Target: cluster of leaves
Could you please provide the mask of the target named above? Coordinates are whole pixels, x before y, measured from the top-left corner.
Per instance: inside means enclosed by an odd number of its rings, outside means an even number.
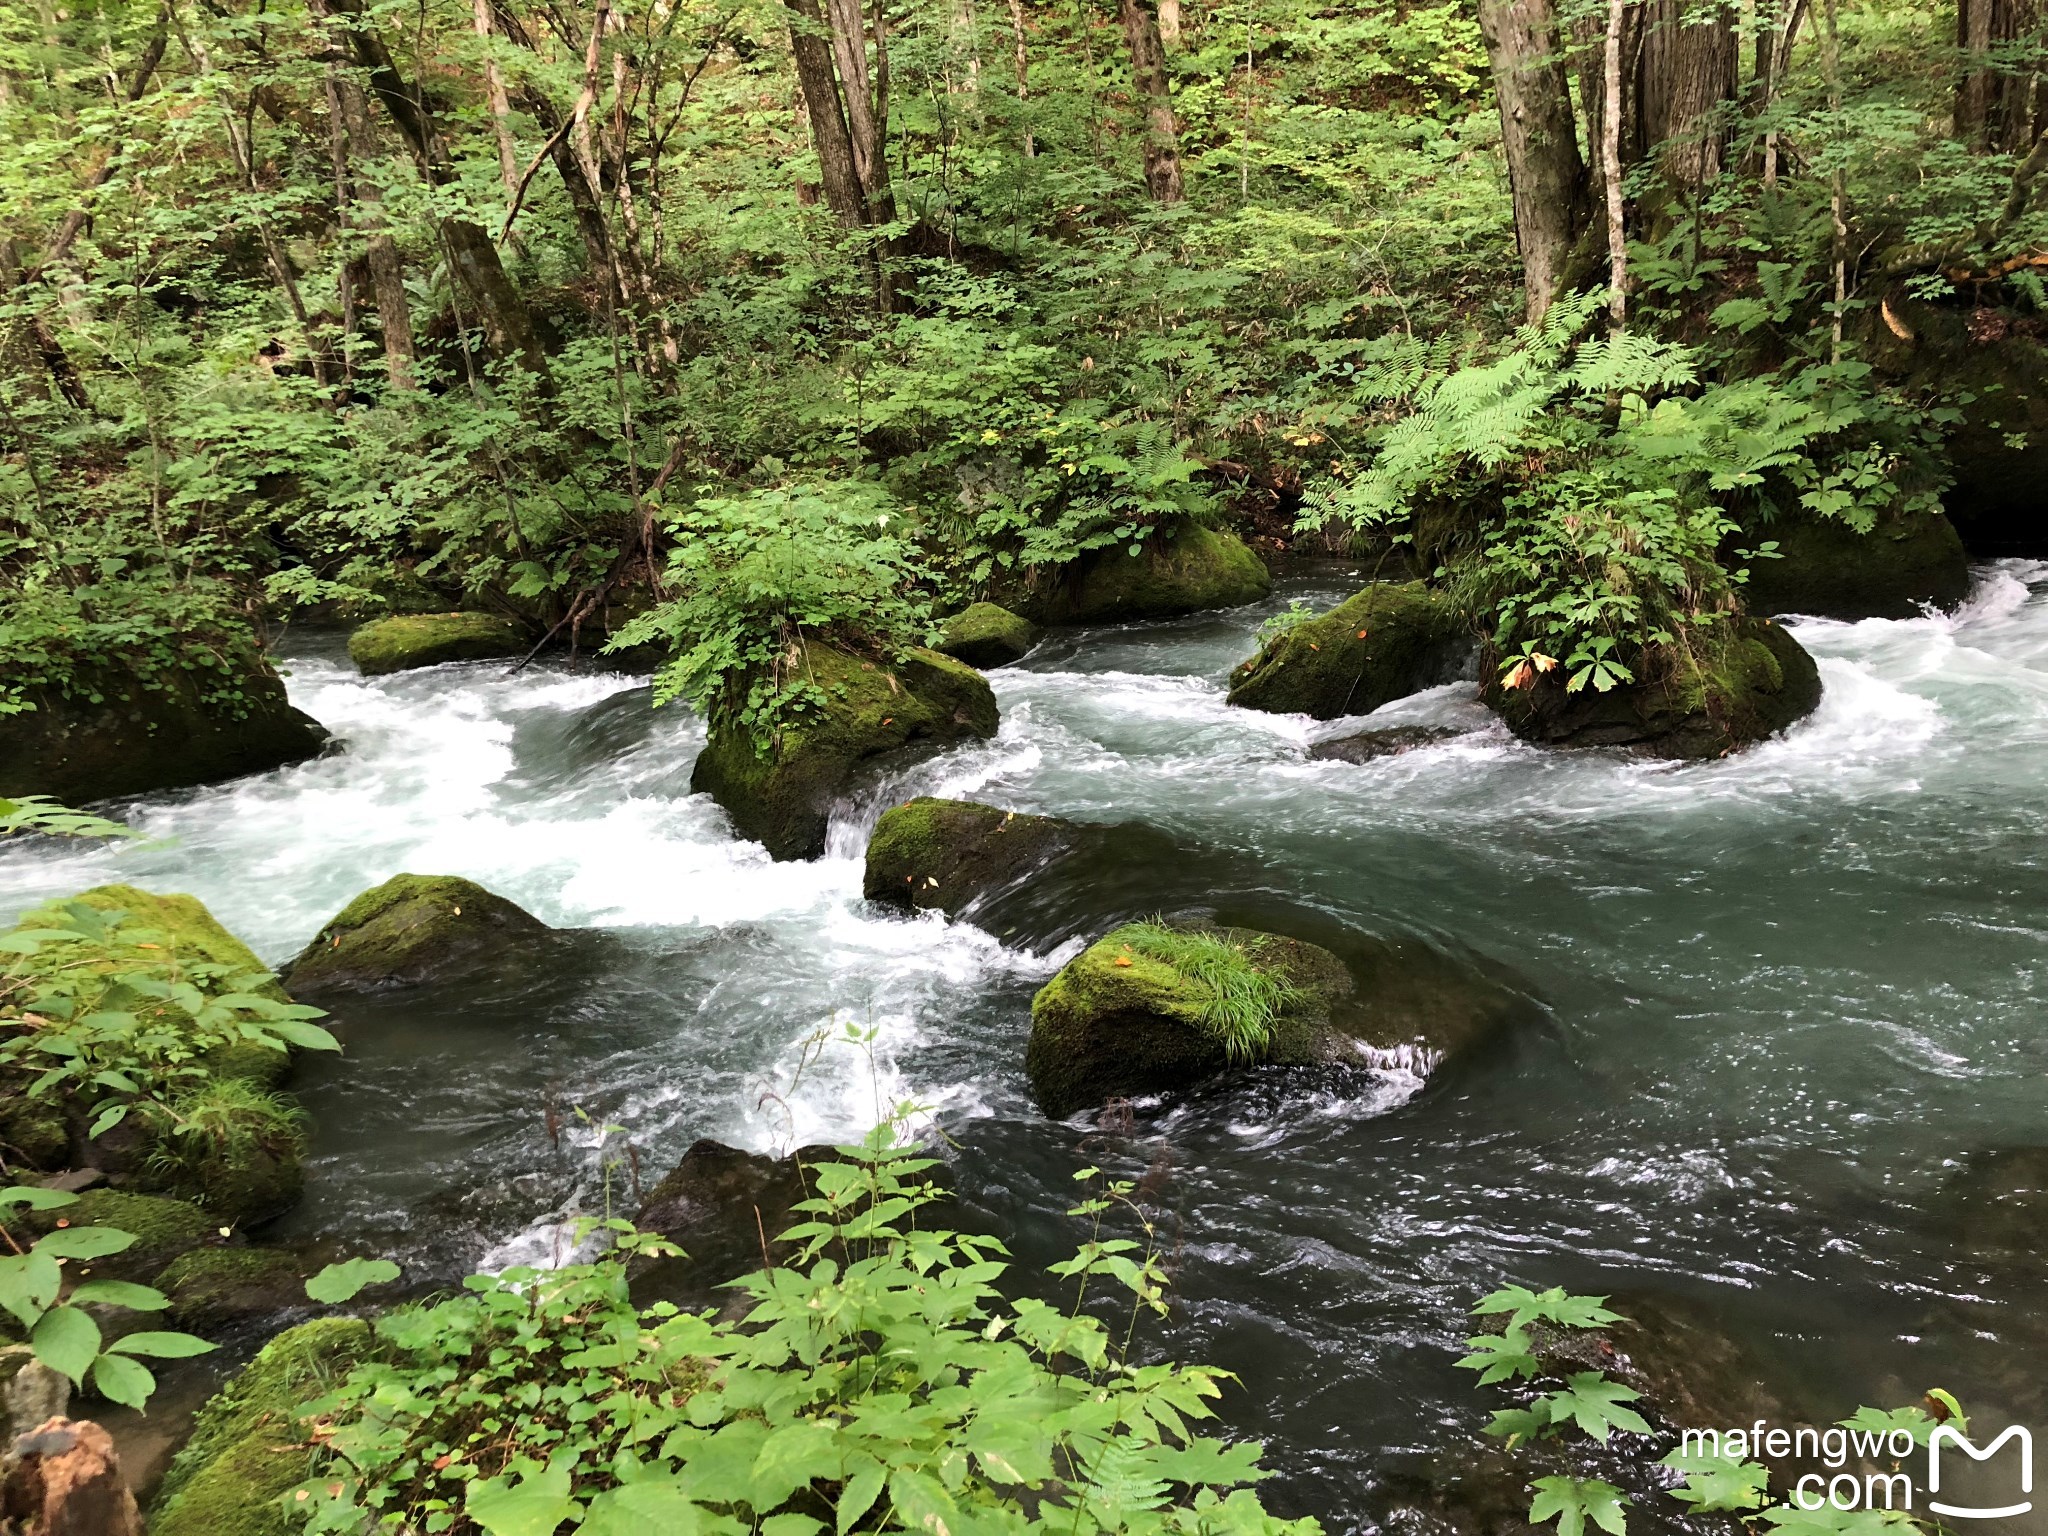
[[[936,1198],[922,1159],[888,1125],[809,1170],[817,1191],[784,1239],[799,1246],[793,1260],[736,1282],[751,1305],[740,1323],[629,1300],[633,1261],[675,1250],[619,1220],[593,1224],[609,1249],[590,1262],[471,1278],[462,1296],[388,1313],[376,1326],[384,1349],[309,1410],[330,1464],[286,1501],[314,1532],[408,1530],[514,1536],[665,1530],[805,1536],[824,1531],[1298,1533],[1317,1527],[1270,1517],[1248,1485],[1261,1477],[1257,1449],[1196,1434],[1227,1377],[1220,1370],[1133,1361],[1111,1327],[1084,1308],[1091,1281],[1126,1289],[1134,1310],[1163,1310],[1163,1271],[1147,1246],[1101,1235],[1100,1220],[1131,1193],[1117,1183],[1075,1208],[1098,1227],[1075,1257],[1052,1271],[1077,1287],[1072,1308],[1002,1297],[1003,1247],[996,1240],[919,1224]]]
[[[1767,1467],[1720,1447],[1717,1435],[1715,1446],[1678,1444],[1657,1462],[1679,1479],[1664,1492],[1695,1514],[1721,1514],[1761,1523],[1775,1536],[1898,1536],[1916,1529],[1906,1511],[1884,1508],[1843,1509],[1824,1501],[1815,1508],[1795,1497],[1773,1504]],[[1627,1320],[1604,1305],[1605,1297],[1568,1294],[1561,1286],[1538,1293],[1512,1284],[1487,1296],[1474,1309],[1474,1316],[1505,1319],[1500,1332],[1471,1337],[1457,1366],[1477,1372],[1481,1386],[1551,1379],[1535,1328],[1555,1334],[1608,1327]],[[1502,1438],[1509,1449],[1576,1430],[1603,1447],[1616,1432],[1651,1439],[1659,1432],[1632,1406],[1641,1395],[1599,1370],[1571,1372],[1562,1382],[1494,1415],[1484,1432]],[[1583,1536],[1588,1523],[1613,1536],[1625,1536],[1631,1496],[1604,1479],[1557,1473],[1533,1480],[1529,1520],[1538,1526],[1555,1520],[1559,1536]],[[1881,1440],[1901,1430],[1923,1449],[1938,1420],[1917,1406],[1887,1412],[1865,1406],[1839,1426]],[[1945,1391],[1929,1394],[1962,1423],[1960,1410]]]
[[[123,823],[71,809],[46,796],[23,796],[11,799],[0,797],[0,840],[13,834],[97,838],[131,837],[137,835]]]
[[[59,1216],[53,1229],[31,1239],[24,1229],[23,1212],[55,1212],[76,1202],[76,1194],[21,1185],[0,1191],[0,1239],[9,1251],[0,1257],[0,1304],[26,1334],[35,1358],[79,1387],[87,1385],[111,1401],[141,1410],[156,1385],[142,1358],[191,1358],[215,1346],[183,1332],[147,1330],[123,1333],[109,1344],[88,1307],[108,1307],[141,1312],[159,1312],[170,1304],[164,1294],[150,1287],[120,1280],[86,1279],[67,1288],[65,1268],[120,1254],[135,1243],[134,1235],[107,1226],[68,1227]]]
[[[1198,998],[1192,1022],[1220,1040],[1232,1062],[1247,1063],[1261,1059],[1269,1048],[1273,1025],[1283,1011],[1298,1000],[1297,990],[1280,975],[1260,964],[1260,952],[1269,942],[1260,938],[1237,939],[1210,930],[1175,928],[1154,920],[1130,925],[1122,931],[1129,948],[1170,967],[1195,988]]]
[[[179,1098],[206,1083],[208,1054],[232,1047],[338,1050],[334,1036],[313,1021],[322,1011],[283,1000],[266,973],[250,973],[180,949],[176,935],[131,921],[127,912],[72,900],[39,910],[29,922],[0,938],[0,1072],[28,1096],[96,1107],[88,1135],[101,1136],[140,1106],[177,1127],[190,1121],[175,1108]]]

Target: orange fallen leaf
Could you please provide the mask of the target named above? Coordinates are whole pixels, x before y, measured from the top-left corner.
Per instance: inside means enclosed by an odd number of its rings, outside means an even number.
[[[1115,959],[1113,963],[1116,967],[1123,968],[1130,968],[1133,964],[1133,960],[1128,956],[1120,956]]]
[[[1362,639],[1360,640],[1367,638],[1369,632],[1365,629],[1360,629],[1357,633],[1357,638]]]

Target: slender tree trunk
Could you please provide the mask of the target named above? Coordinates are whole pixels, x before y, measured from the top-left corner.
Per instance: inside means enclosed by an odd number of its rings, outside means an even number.
[[[486,97],[496,136],[502,178],[509,202],[517,196],[520,172],[516,143],[510,125],[510,102],[497,60],[487,56],[484,65]],[[472,8],[474,33],[489,47],[493,33],[491,0],[473,0]]]
[[[1158,23],[1162,43],[1167,47],[1177,47],[1180,41],[1182,30],[1181,0],[1158,0]]]
[[[1527,315],[1532,324],[1540,321],[1564,283],[1568,261],[1592,216],[1586,167],[1581,157],[1556,19],[1549,0],[1479,0],[1479,21],[1494,79],[1512,195],[1517,240],[1524,268]]]
[[[887,160],[887,87],[888,53],[880,0],[876,0],[874,66],[871,72],[868,54],[868,22],[861,0],[825,0],[831,46],[856,175],[866,208],[866,223],[886,224],[895,217]]]
[[[1628,267],[1623,176],[1620,153],[1623,101],[1622,47],[1627,0],[1609,0],[1607,25],[1603,42],[1600,149],[1609,257],[1609,314],[1614,331],[1624,330],[1627,320]]]
[[[816,0],[784,0],[791,15],[791,41],[796,70],[812,132],[826,202],[845,226],[858,227],[866,222],[865,198],[855,167],[854,149],[834,70],[830,32]]]
[[[1134,86],[1146,105],[1146,129],[1144,149],[1145,180],[1153,199],[1163,204],[1177,204],[1184,198],[1179,148],[1179,127],[1174,110],[1156,8],[1157,0],[1120,0],[1122,22],[1131,56]]]
[[[327,79],[333,139],[345,182],[349,221],[365,236],[364,261],[379,322],[389,384],[401,392],[417,388],[415,369],[416,350],[400,253],[390,235],[382,206],[382,192],[374,182],[354,174],[352,167],[374,153],[375,143],[366,102],[356,82],[332,64]]]
[[[1021,114],[1027,115],[1027,122],[1022,135],[1022,148],[1025,158],[1032,158],[1035,154],[1034,136],[1028,124],[1028,108],[1024,105],[1030,100],[1026,22],[1022,0],[1008,0],[1014,40],[1014,62],[1017,98]]]

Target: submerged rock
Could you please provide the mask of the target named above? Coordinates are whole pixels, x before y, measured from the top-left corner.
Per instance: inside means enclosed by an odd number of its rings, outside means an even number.
[[[934,649],[982,670],[1019,661],[1037,642],[1041,633],[1037,625],[993,602],[976,602],[945,621],[943,638]]]
[[[209,646],[226,671],[203,679],[185,667],[145,675],[108,669],[75,679],[69,694],[45,687],[28,688],[29,711],[0,716],[0,796],[48,795],[70,805],[200,784],[266,771],[319,755],[328,735],[315,720],[290,705],[282,679],[252,643],[236,647]]]
[[[775,1239],[796,1221],[792,1207],[815,1192],[808,1170],[821,1162],[838,1160],[829,1146],[807,1146],[779,1160],[705,1139],[692,1145],[678,1164],[646,1197],[636,1223],[641,1230],[658,1233],[684,1249],[683,1257],[649,1261],[635,1267],[634,1295],[689,1306],[718,1305],[730,1297],[718,1287],[767,1264],[785,1262],[792,1248]]]
[[[457,612],[449,613],[402,615],[376,620],[358,627],[348,638],[349,655],[363,676],[373,676],[461,661],[507,658],[524,655],[533,643],[524,627],[514,620],[486,613]]]
[[[190,1250],[169,1264],[151,1283],[169,1298],[168,1316],[179,1328],[209,1334],[244,1318],[274,1314],[307,1305],[304,1290],[305,1267],[295,1255],[280,1250],[241,1246],[207,1246]]]
[[[287,969],[286,980],[293,991],[307,994],[372,992],[438,981],[475,972],[509,953],[548,939],[555,931],[511,902],[463,877],[400,874],[356,897],[325,926]]]
[[[1967,597],[1970,586],[1968,559],[1961,539],[1946,516],[1932,511],[1882,521],[1868,533],[1859,533],[1837,519],[1785,518],[1745,534],[1750,540],[1776,540],[1780,558],[1753,560],[1742,598],[1749,611],[1756,614],[1804,614],[1844,620],[1914,618],[1927,606],[1952,610]]]
[[[371,1328],[359,1318],[324,1318],[305,1323],[276,1336],[200,1410],[192,1437],[174,1460],[150,1509],[151,1536],[291,1536],[300,1524],[284,1513],[283,1497],[312,1472],[317,1462],[314,1447],[297,1414],[327,1391],[372,1346]]]
[[[1542,745],[1568,747],[1625,747],[1647,755],[1680,759],[1712,759],[1770,737],[1811,713],[1821,700],[1821,683],[1816,663],[1791,634],[1768,621],[1736,619],[1695,632],[1696,660],[1666,648],[1640,668],[1646,678],[1602,693],[1589,688],[1569,694],[1559,667],[1523,690],[1505,689],[1495,677],[1482,686],[1482,697],[1517,736]]]
[[[1012,885],[1075,848],[1092,830],[1061,819],[1013,812],[972,802],[922,797],[890,809],[880,817],[867,846],[863,888],[866,899],[919,910],[936,909],[956,917],[985,896]]]
[[[1235,607],[1260,600],[1271,590],[1271,577],[1261,560],[1234,532],[1184,520],[1176,526],[1156,529],[1140,545],[1134,557],[1123,542],[1088,552],[1063,567],[1040,567],[996,593],[1006,606],[1040,624],[1106,623],[1177,616],[1208,609]]]
[[[1313,744],[1307,753],[1311,759],[1363,764],[1456,737],[1459,732],[1450,728],[1410,725],[1366,731]]]
[[[1393,700],[1458,678],[1473,651],[1472,636],[1451,600],[1420,582],[1371,585],[1327,613],[1288,627],[1232,672],[1229,704],[1272,713],[1302,713],[1321,720],[1368,713]]]
[[[1243,981],[1219,978],[1215,950],[1183,956],[1177,944],[1159,942],[1159,924],[1139,923],[1112,930],[1065,967],[1035,996],[1026,1067],[1036,1099],[1057,1119],[1113,1100],[1182,1090],[1239,1065],[1393,1067],[1425,1077],[1507,1019],[1508,994],[1482,983],[1448,985],[1442,966],[1421,965],[1391,945],[1362,950],[1363,975],[1328,949],[1276,934],[1208,925],[1175,925],[1172,933],[1231,946],[1241,964],[1274,988],[1264,1041],[1238,1034],[1223,1022],[1224,1002],[1244,991]]]
[[[889,752],[994,736],[999,718],[995,698],[982,674],[952,657],[920,649],[892,667],[863,659],[817,642],[806,647],[804,665],[827,699],[821,710],[803,724],[783,729],[765,756],[745,732],[725,723],[715,724],[693,770],[691,789],[709,794],[723,807],[741,836],[760,841],[774,859],[812,858],[823,852],[830,811],[864,765]]]

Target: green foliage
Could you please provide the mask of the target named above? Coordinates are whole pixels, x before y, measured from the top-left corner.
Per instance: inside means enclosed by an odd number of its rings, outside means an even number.
[[[122,823],[87,813],[72,810],[44,796],[23,796],[13,799],[0,798],[0,840],[15,833],[94,838],[134,837],[139,835]]]
[[[1682,1447],[1666,1455],[1659,1464],[1680,1473],[1684,1482],[1670,1491],[1672,1497],[1702,1513],[1716,1512],[1733,1513],[1761,1508],[1767,1501],[1768,1471],[1760,1465],[1732,1455],[1701,1450],[1689,1451]]]
[[[1534,1480],[1535,1495],[1528,1519],[1537,1526],[1554,1519],[1560,1536],[1582,1536],[1589,1521],[1612,1536],[1623,1536],[1629,1498],[1612,1485],[1596,1479],[1580,1479],[1564,1476],[1550,1476]]]
[[[149,1330],[125,1333],[108,1343],[88,1305],[152,1313],[168,1307],[167,1297],[150,1287],[121,1281],[90,1279],[66,1289],[64,1265],[85,1263],[122,1252],[137,1241],[133,1235],[108,1226],[58,1227],[22,1246],[14,1228],[20,1212],[54,1211],[77,1202],[77,1195],[35,1187],[16,1186],[0,1191],[0,1211],[8,1220],[0,1232],[9,1252],[0,1256],[0,1303],[27,1335],[34,1357],[81,1388],[88,1383],[106,1399],[140,1410],[154,1390],[155,1380],[142,1358],[185,1358],[212,1350],[212,1344],[182,1332]]]
[[[305,1282],[305,1291],[309,1299],[325,1304],[342,1304],[351,1300],[366,1288],[396,1280],[400,1274],[399,1266],[387,1260],[371,1260],[357,1257],[328,1265]]]
[[[1168,966],[1195,985],[1200,995],[1195,1023],[1222,1043],[1230,1061],[1244,1063],[1260,1060],[1269,1045],[1273,1023],[1297,998],[1297,991],[1280,976],[1260,966],[1261,951],[1268,946],[1261,938],[1238,939],[1207,931],[1175,928],[1156,921],[1132,924],[1121,930],[1131,948]]]
[[[812,1169],[817,1191],[785,1238],[801,1245],[794,1261],[737,1282],[752,1304],[741,1324],[629,1301],[629,1263],[673,1248],[619,1220],[591,1224],[609,1247],[591,1262],[471,1278],[460,1296],[388,1313],[376,1326],[384,1349],[314,1407],[330,1462],[286,1507],[305,1512],[308,1532],[412,1529],[511,1536],[566,1530],[609,1536],[655,1528],[714,1532],[900,1530],[1314,1532],[1315,1523],[1274,1520],[1246,1485],[1260,1478],[1258,1448],[1197,1435],[1227,1375],[1209,1368],[1138,1363],[1082,1301],[1093,1280],[1128,1290],[1134,1308],[1159,1310],[1163,1273],[1149,1246],[1101,1236],[1099,1217],[1129,1203],[1129,1186],[1113,1185],[1076,1209],[1099,1222],[1090,1244],[1053,1272],[1077,1287],[1070,1310],[1030,1298],[1007,1302],[995,1286],[1006,1269],[997,1241],[920,1224],[935,1197],[925,1160],[884,1128]]]

